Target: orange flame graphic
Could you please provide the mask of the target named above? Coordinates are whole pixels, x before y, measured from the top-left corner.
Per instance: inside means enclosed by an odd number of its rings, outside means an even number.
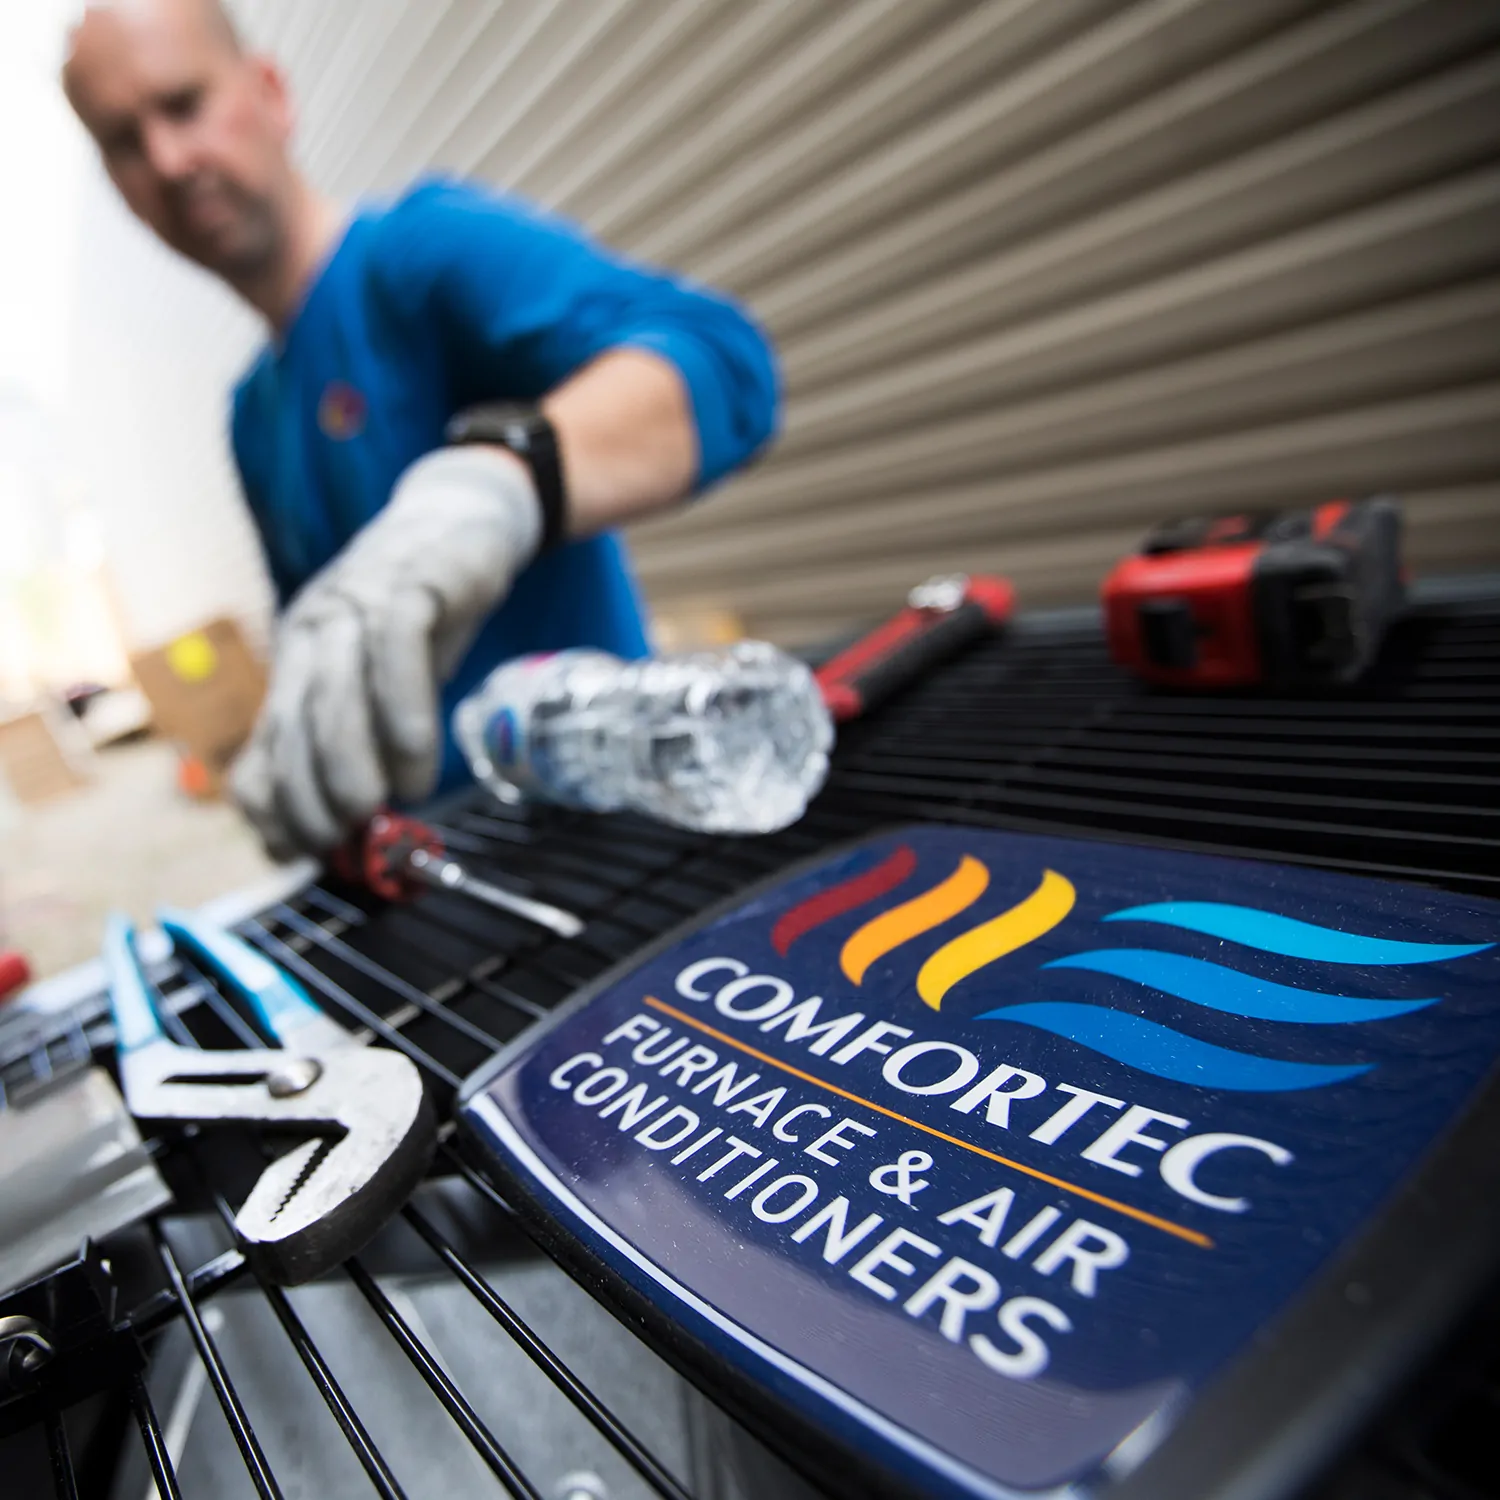
[[[925,1003],[936,1010],[951,987],[970,974],[1047,933],[1066,917],[1076,902],[1076,888],[1064,877],[1049,868],[1034,892],[1009,910],[947,942],[925,961],[917,977],[917,991]],[[986,865],[971,856],[964,856],[953,873],[936,886],[866,922],[847,939],[840,953],[840,968],[853,983],[859,986],[872,964],[901,946],[933,930],[973,905],[987,889],[991,875]]]
[[[1007,911],[946,943],[924,963],[917,980],[917,990],[924,1002],[936,1011],[947,992],[964,977],[1053,930],[1068,914],[1076,902],[1076,888],[1064,877],[1048,868],[1035,892]]]
[[[860,985],[871,964],[908,941],[934,929],[969,907],[983,894],[989,883],[989,871],[983,863],[966,854],[952,875],[926,892],[870,920],[853,933],[845,943],[840,954],[840,968],[854,984]]]

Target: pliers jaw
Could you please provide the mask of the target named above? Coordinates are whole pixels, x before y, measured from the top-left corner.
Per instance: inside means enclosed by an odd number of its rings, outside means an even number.
[[[122,1087],[134,1115],[148,1124],[192,1123],[205,1127],[241,1123],[307,1138],[268,1165],[235,1217],[236,1238],[252,1263],[278,1284],[295,1285],[324,1273],[365,1245],[423,1179],[435,1146],[436,1119],[415,1066],[397,1052],[355,1045],[314,1056],[286,1050],[200,1052],[162,1041],[121,1058]]]
[[[323,1072],[311,1089],[327,1086],[347,1103],[340,1116],[341,1133],[311,1137],[267,1167],[236,1215],[237,1234],[251,1263],[276,1284],[295,1285],[315,1278],[359,1251],[416,1189],[428,1170],[436,1141],[437,1120],[414,1066],[396,1052],[363,1048],[322,1061]],[[363,1101],[359,1107],[347,1106],[353,1098]]]

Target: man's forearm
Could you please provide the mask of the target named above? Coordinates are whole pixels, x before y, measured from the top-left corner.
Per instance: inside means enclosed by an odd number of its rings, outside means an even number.
[[[699,464],[698,439],[687,388],[676,368],[667,360],[644,349],[624,348],[602,354],[555,390],[540,405],[557,432],[569,501],[568,532],[571,537],[586,536],[662,510],[687,495],[697,476]]]

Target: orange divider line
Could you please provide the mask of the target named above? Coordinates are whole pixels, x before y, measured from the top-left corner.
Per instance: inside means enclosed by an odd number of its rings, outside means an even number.
[[[650,995],[645,995],[645,1004],[759,1061],[866,1108],[1011,1169],[1098,1204],[1183,1240],[1207,1249],[1214,1248],[1214,1241],[1205,1234],[982,1148],[929,1126],[799,1069],[745,1043]]]

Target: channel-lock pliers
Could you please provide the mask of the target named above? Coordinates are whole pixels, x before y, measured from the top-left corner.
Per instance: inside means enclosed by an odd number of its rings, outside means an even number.
[[[398,1051],[362,1045],[319,1010],[299,984],[242,940],[189,913],[164,910],[159,919],[175,948],[230,987],[281,1045],[279,1049],[208,1051],[176,1045],[163,1029],[155,993],[136,955],[133,926],[122,916],[109,919],[103,951],[118,1042],[122,1090],[131,1113],[144,1122],[213,1124],[248,1123],[309,1137],[268,1165],[235,1217],[236,1234],[249,1261],[277,1284],[296,1285],[322,1274],[361,1249],[421,1182],[436,1142],[436,1121],[415,1065]]]

